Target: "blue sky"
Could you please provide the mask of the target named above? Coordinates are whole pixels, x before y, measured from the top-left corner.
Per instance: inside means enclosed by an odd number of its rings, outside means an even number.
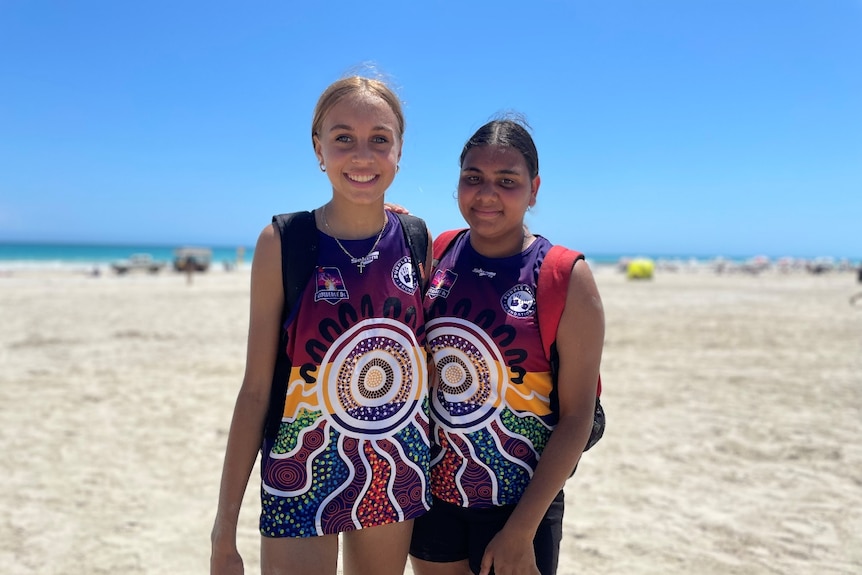
[[[539,149],[542,181],[537,207],[527,220],[533,231],[589,254],[769,255],[862,257],[862,0],[604,0],[509,2],[390,1],[358,2],[75,1],[0,1],[0,241],[252,245],[273,213],[315,208],[331,197],[326,178],[318,170],[309,137],[312,109],[323,88],[355,67],[370,61],[391,80],[405,104],[407,125],[401,169],[387,197],[425,218],[433,232],[462,225],[454,198],[460,149],[468,135],[499,111],[516,110],[527,116]]]

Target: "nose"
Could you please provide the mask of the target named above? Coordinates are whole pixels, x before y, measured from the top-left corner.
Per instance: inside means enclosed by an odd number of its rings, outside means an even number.
[[[373,159],[373,155],[371,147],[368,143],[360,142],[354,149],[354,153],[352,159],[352,163],[365,163],[369,162]]]
[[[482,199],[490,199],[497,193],[492,182],[484,181],[478,188],[475,195]]]

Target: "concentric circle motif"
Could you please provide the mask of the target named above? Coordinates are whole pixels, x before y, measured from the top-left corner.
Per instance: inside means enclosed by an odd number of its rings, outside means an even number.
[[[384,317],[361,322],[345,332],[331,345],[321,364],[318,389],[319,402],[331,416],[332,423],[340,431],[349,435],[360,433],[364,436],[388,436],[408,425],[422,395],[426,362],[413,332],[403,324]]]
[[[470,322],[457,318],[439,318],[428,322],[427,326],[429,343],[439,376],[432,391],[431,408],[443,428],[467,432],[480,428],[501,409],[503,393],[508,379],[503,358],[497,345],[480,329]]]

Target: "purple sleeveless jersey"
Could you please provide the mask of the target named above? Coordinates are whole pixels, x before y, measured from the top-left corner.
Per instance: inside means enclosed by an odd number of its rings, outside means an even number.
[[[551,409],[552,380],[549,363],[545,356],[537,323],[535,294],[539,267],[551,244],[540,236],[521,254],[504,258],[485,258],[470,246],[468,233],[458,238],[436,267],[424,303],[426,313],[428,346],[437,369],[430,393],[432,452],[431,490],[436,497],[459,506],[480,508],[517,503],[531,478],[546,443],[557,421],[557,415]]]
[[[271,537],[307,537],[342,532],[413,519],[430,507],[427,370],[421,293],[398,218],[387,213],[388,222],[377,246],[368,254],[378,236],[363,240],[340,240],[346,250],[361,260],[362,272],[329,235],[319,232],[318,265],[288,321],[287,353],[292,362],[281,425],[275,443],[265,446],[261,464],[262,488],[261,533]]]

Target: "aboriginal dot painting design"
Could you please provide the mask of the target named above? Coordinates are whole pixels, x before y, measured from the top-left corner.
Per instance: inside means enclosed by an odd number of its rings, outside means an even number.
[[[293,419],[285,419],[262,469],[263,480],[261,530],[264,535],[278,537],[300,537],[336,533],[411,519],[426,511],[430,504],[430,486],[427,480],[429,460],[426,380],[427,366],[424,351],[409,328],[398,322],[381,318],[361,322],[345,332],[333,342],[321,363],[316,381],[307,384],[308,392],[302,394],[304,402]],[[304,385],[293,381],[290,386]]]
[[[434,494],[445,501],[462,506],[485,507],[517,502],[530,479],[552,429],[540,417],[528,412],[519,412],[512,409],[510,403],[520,404],[513,395],[521,395],[521,391],[510,381],[501,350],[487,334],[471,322],[459,318],[445,317],[428,321],[429,346],[439,373],[431,389],[430,406],[435,426],[435,443],[439,448],[432,470],[432,482]]]

